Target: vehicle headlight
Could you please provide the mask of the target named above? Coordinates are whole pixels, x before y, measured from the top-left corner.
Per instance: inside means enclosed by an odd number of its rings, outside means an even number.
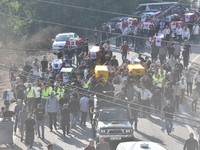
[[[101,129],[100,132],[101,133],[106,133],[106,130]]]
[[[127,133],[131,133],[132,131],[132,129],[126,129],[125,132]]]
[[[53,47],[59,47],[57,45],[53,45]]]

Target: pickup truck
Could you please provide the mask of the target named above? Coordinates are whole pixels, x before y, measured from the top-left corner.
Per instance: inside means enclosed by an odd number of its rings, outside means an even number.
[[[94,119],[93,124],[93,132],[96,132],[93,134],[96,138],[97,143],[100,137],[104,137],[106,141],[111,140],[111,141],[120,140],[133,140],[134,138],[133,130],[132,125],[132,120],[131,120],[129,111],[125,108],[116,106],[117,107],[102,107],[99,111],[97,117]]]

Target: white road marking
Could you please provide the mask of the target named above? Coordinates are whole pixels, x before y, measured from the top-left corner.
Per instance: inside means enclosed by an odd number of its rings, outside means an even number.
[[[200,56],[200,55],[198,55],[193,59],[192,59],[191,63],[189,64],[189,68]]]

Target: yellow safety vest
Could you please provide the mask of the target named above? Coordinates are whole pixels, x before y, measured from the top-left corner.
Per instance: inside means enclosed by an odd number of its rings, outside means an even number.
[[[60,97],[60,93],[58,89],[56,93],[56,91],[52,91],[54,92],[54,95],[59,101]]]
[[[83,88],[88,88],[89,87],[88,83],[84,83],[83,86]]]
[[[158,87],[162,87],[162,81],[163,79],[161,77],[160,79],[156,79],[156,82]]]
[[[43,89],[41,93],[41,98],[46,99],[49,97],[49,90],[47,89]]]
[[[27,93],[27,98],[33,98],[34,96],[34,89],[30,88],[32,89],[27,88],[29,89],[26,89]]]

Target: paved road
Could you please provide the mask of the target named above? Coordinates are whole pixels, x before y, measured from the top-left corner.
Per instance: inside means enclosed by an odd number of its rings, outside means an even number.
[[[174,130],[170,136],[166,134],[164,122],[158,117],[154,116],[151,116],[153,117],[149,119],[143,118],[139,118],[139,122],[138,127],[139,132],[136,132],[135,135],[136,140],[144,140],[151,141],[159,143],[165,148],[168,150],[181,150],[183,147],[184,140],[188,138],[188,136],[189,132],[193,131],[193,128],[185,125],[186,124],[174,123]],[[55,148],[55,150],[79,150],[84,148],[88,143],[89,139],[93,138],[92,137],[91,125],[87,122],[87,127],[83,128],[82,128],[78,126],[77,129],[72,129],[70,135],[66,137],[63,137],[62,134],[61,130],[50,132],[48,126],[45,126],[45,135],[46,139],[42,140],[36,137],[35,140],[34,144],[34,148],[35,150],[39,150],[46,149],[46,145],[50,142],[54,144]],[[191,66],[197,68],[200,63],[200,57],[199,53],[200,53],[197,46],[193,46],[193,53],[192,53],[190,58],[191,64]],[[20,142],[19,133],[14,137],[15,141],[15,145],[14,150],[22,150],[26,149],[25,144]],[[112,48],[112,49],[117,57],[117,59],[121,61],[121,54],[119,53],[119,49],[115,49],[115,47]],[[148,52],[148,47],[145,47],[144,49],[139,52],[143,54],[144,55],[149,55]],[[112,148],[111,149],[111,150],[115,150],[115,148],[118,143],[119,142],[113,142],[115,143],[110,143]],[[137,56],[137,54],[131,51],[128,57],[129,58],[133,56]],[[185,122],[185,120],[180,120],[179,118],[179,121]],[[182,111],[184,111],[184,107],[182,107]],[[181,114],[181,112],[178,113]]]

